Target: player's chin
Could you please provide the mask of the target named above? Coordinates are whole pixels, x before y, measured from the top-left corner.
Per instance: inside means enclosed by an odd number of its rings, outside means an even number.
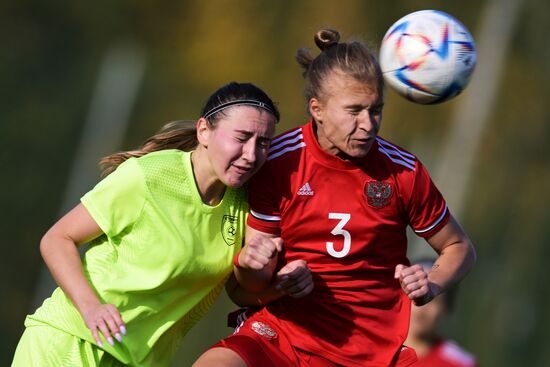
[[[239,188],[243,186],[252,176],[254,172],[245,172],[247,173],[233,174],[231,175],[226,178],[226,183],[225,181],[226,186],[233,188]]]
[[[348,155],[354,159],[359,159],[363,158],[367,156],[370,150],[370,146],[366,147],[367,146],[356,146],[351,149],[348,153]]]
[[[239,188],[243,186],[245,184],[246,180],[240,180],[230,179],[232,180],[227,180],[225,184],[226,184],[227,187],[234,188]]]

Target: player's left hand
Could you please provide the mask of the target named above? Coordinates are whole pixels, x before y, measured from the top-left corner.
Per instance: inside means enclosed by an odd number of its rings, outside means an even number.
[[[417,264],[410,266],[400,264],[396,266],[395,271],[394,278],[399,280],[402,289],[409,298],[418,306],[424,305],[432,300],[437,294],[436,290],[437,286],[433,283],[429,282],[427,273],[426,273],[421,265]]]
[[[292,297],[299,298],[306,296],[312,291],[314,286],[311,271],[304,260],[295,260],[290,262],[283,267],[279,271],[276,276],[275,283],[275,288]]]

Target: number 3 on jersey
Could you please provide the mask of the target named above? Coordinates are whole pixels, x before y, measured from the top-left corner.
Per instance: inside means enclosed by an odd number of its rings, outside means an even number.
[[[341,258],[345,256],[349,253],[351,246],[351,236],[349,232],[343,228],[351,218],[351,214],[347,213],[329,213],[328,216],[329,219],[336,219],[340,220],[334,228],[332,229],[331,234],[336,236],[337,235],[342,235],[344,238],[344,245],[340,251],[336,251],[334,247],[334,243],[329,241],[326,242],[326,246],[328,254],[336,258]]]

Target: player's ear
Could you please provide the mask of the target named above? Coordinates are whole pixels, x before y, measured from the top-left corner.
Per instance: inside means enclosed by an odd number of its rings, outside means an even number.
[[[208,143],[211,131],[211,127],[210,123],[204,118],[202,117],[197,121],[196,125],[197,133],[197,137],[199,144],[205,146],[203,147],[208,147]]]
[[[309,101],[308,105],[309,111],[312,117],[318,122],[322,122],[323,118],[323,106],[321,102],[316,98],[311,98]]]

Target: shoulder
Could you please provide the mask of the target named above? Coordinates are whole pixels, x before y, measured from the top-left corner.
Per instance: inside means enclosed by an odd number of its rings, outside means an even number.
[[[377,144],[372,148],[376,148],[376,153],[391,166],[395,169],[411,171],[415,172],[418,162],[419,164],[418,158],[413,154],[401,147],[379,136],[376,139]]]
[[[452,362],[458,366],[463,367],[476,367],[476,362],[475,357],[470,353],[465,350],[461,347],[455,342],[450,340],[447,340],[442,342],[440,346],[440,353],[441,357]]]
[[[186,152],[178,150],[162,150],[160,151],[152,152],[135,159],[135,160],[141,171],[147,186],[150,190],[154,188],[160,188],[169,189],[170,192],[179,192],[183,186],[191,185],[193,183],[192,176],[192,170],[190,160],[190,152]]]
[[[180,172],[185,162],[185,158],[189,156],[191,152],[186,152],[174,149],[164,150],[152,152],[138,158],[136,158],[137,163],[148,177],[163,173],[172,172]]]
[[[161,164],[165,162],[168,163],[178,160],[182,160],[185,155],[189,155],[191,153],[175,149],[167,149],[165,150],[161,150],[152,152],[144,155],[138,158],[137,157],[137,161],[141,163],[156,163]]]
[[[101,182],[112,182],[121,180],[134,182],[143,181],[148,181],[152,178],[165,175],[171,172],[180,176],[184,163],[184,156],[190,153],[177,150],[163,150],[149,153],[140,157],[131,157],[123,162],[111,173],[104,178]]]
[[[251,182],[263,181],[268,180],[272,182],[274,177],[286,177],[291,172],[295,171],[297,166],[301,164],[301,156],[306,145],[303,132],[303,125],[289,130],[273,138],[266,161],[257,174],[252,177]]]
[[[303,126],[300,126],[289,130],[277,136],[272,140],[268,155],[267,161],[269,162],[274,160],[277,161],[283,159],[279,157],[284,157],[288,158],[292,156],[292,152],[296,152],[306,146],[303,133]]]

